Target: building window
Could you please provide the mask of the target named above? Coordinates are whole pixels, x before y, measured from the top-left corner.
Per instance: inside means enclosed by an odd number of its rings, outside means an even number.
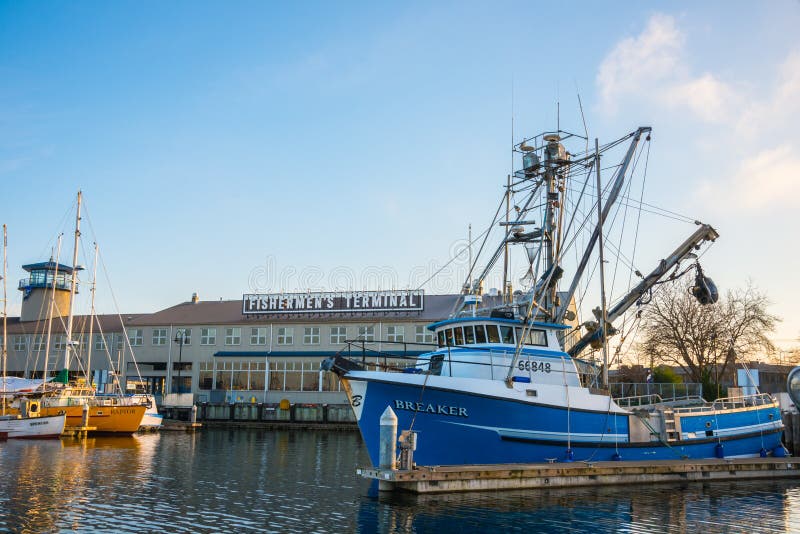
[[[433,343],[434,339],[433,332],[429,331],[425,326],[419,325],[415,327],[415,341],[418,343]]]
[[[320,342],[320,331],[319,327],[305,327],[304,332],[303,343],[307,345],[318,345]]]
[[[256,327],[251,329],[250,345],[267,345],[267,327]]]
[[[201,336],[200,345],[216,345],[216,328],[201,328]]]
[[[330,328],[330,344],[343,344],[346,339],[346,326],[336,326]]]
[[[231,327],[226,329],[225,345],[241,345],[241,327]]]
[[[293,345],[293,328],[279,327],[277,330],[277,345]]]
[[[152,345],[157,346],[161,346],[166,345],[167,341],[167,328],[154,328],[152,335]]]
[[[404,342],[404,326],[387,326],[387,340],[391,342]]]
[[[88,334],[81,333],[79,336],[79,340],[78,347],[79,354],[84,355],[87,353],[88,343],[88,338],[89,338]]]
[[[26,336],[22,335],[18,335],[14,337],[14,351],[26,351],[27,341]]]
[[[95,335],[95,339],[94,348],[96,350],[106,350],[106,343],[105,339],[102,335],[98,334],[99,335]]]
[[[131,346],[143,346],[143,329],[128,329],[128,338]]]
[[[179,340],[180,338],[180,333],[183,332],[183,345],[190,345],[191,343],[191,329],[187,328],[179,328],[175,330]]]
[[[61,334],[53,336],[53,340],[52,347],[54,351],[61,351],[65,350],[66,344],[66,340],[65,335]]]
[[[40,334],[38,335],[34,335],[33,338],[33,342],[32,347],[33,351],[40,351],[44,350],[44,335]]]
[[[375,339],[375,326],[360,326],[358,333],[358,339],[364,341],[373,342]]]

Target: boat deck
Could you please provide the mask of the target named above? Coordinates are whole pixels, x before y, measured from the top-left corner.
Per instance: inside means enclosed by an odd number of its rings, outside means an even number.
[[[359,468],[356,473],[363,477],[378,480],[381,490],[396,490],[417,493],[436,493],[565,487],[698,481],[708,481],[774,478],[800,478],[800,457],[768,458],[735,458],[692,460],[681,460],[520,464],[442,466],[417,466],[412,470],[399,470],[368,468]]]

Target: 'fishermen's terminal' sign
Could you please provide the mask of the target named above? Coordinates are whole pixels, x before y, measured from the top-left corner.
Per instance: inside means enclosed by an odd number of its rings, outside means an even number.
[[[331,292],[276,294],[243,294],[243,314],[327,313],[358,312],[420,311],[424,310],[424,290],[404,290],[400,291]]]

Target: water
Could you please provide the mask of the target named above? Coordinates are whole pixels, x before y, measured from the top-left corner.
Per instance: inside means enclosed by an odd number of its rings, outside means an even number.
[[[15,532],[355,532],[449,532],[453,531],[544,532],[701,532],[705,533],[800,532],[800,480],[641,486],[458,494],[429,496],[379,495],[371,483],[354,475],[357,465],[368,465],[368,458],[357,432],[218,430],[207,429],[197,434],[167,433],[121,438],[96,438],[83,441],[11,441],[0,444],[0,530]]]

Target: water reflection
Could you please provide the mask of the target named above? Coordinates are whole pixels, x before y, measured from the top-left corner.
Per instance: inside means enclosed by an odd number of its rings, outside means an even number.
[[[520,532],[563,530],[574,532],[800,532],[800,481],[773,481],[537,491],[519,491],[424,496],[378,495],[367,482],[355,476],[355,467],[369,463],[359,435],[353,432],[206,430],[198,434],[164,433],[121,438],[53,441],[11,441],[0,444],[0,531],[26,532],[93,531],[140,532],[144,531],[185,532],[418,532],[458,530]]]
[[[359,517],[359,527],[362,532],[413,532],[469,530],[491,528],[509,532],[540,532],[560,531],[596,533],[601,532],[668,532],[672,533],[785,532],[800,532],[800,481],[745,481],[696,484],[582,488],[466,493],[441,495],[379,494],[371,489],[372,500],[362,502]]]

